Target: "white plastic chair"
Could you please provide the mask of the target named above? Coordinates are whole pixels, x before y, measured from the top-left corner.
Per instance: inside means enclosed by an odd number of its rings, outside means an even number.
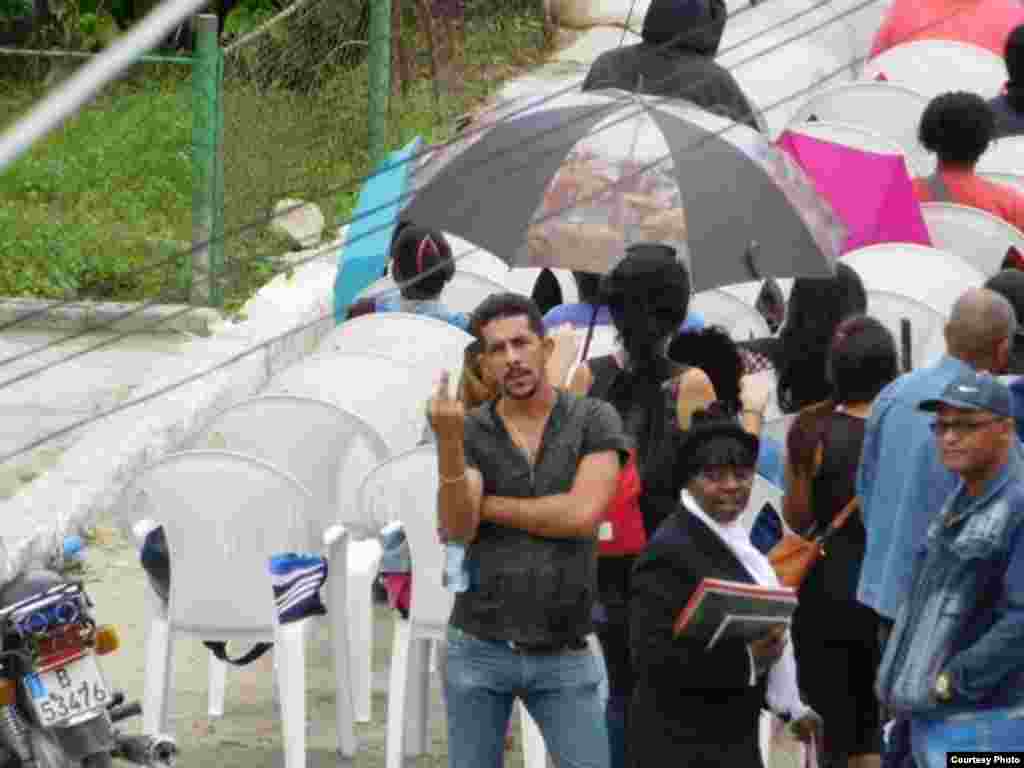
[[[864,80],[872,80],[883,74],[888,82],[903,84],[921,93],[928,101],[942,93],[952,91],[966,91],[975,93],[986,99],[997,97],[1008,78],[1004,58],[982,47],[962,42],[937,39],[910,41],[888,49],[866,63],[861,76]]]
[[[336,524],[358,523],[355,490],[369,471],[390,457],[391,453],[381,437],[367,422],[329,402],[311,398],[277,394],[260,396],[243,401],[219,413],[199,436],[196,447],[223,449],[260,458],[292,474],[311,492],[320,509],[316,519],[319,530],[324,531]],[[382,552],[380,542],[375,538],[349,542],[347,601],[355,709],[357,722],[370,722],[372,714],[372,637],[373,617],[372,584],[377,572]],[[223,714],[224,681],[228,665],[211,656],[210,716],[216,718]]]
[[[1009,187],[1021,194],[1024,194],[1024,175],[1015,173],[1001,172],[991,172],[984,172],[977,174],[989,181]]]
[[[425,404],[432,395],[443,361],[433,365],[411,365],[391,358],[364,354],[331,353],[309,357],[287,368],[268,384],[266,393],[303,395],[328,401],[358,416],[369,424],[380,434],[392,455],[413,448],[420,440],[426,427]],[[357,533],[367,533],[366,520],[353,524]],[[461,363],[452,378],[456,378],[461,370]]]
[[[604,326],[595,326],[587,356],[590,359],[615,353],[618,348],[617,333],[614,327],[610,325]],[[582,353],[582,346],[586,339],[587,329],[583,328],[574,331],[579,341],[580,347]]]
[[[1024,176],[1024,135],[1014,135],[999,138],[992,142],[976,164],[975,171],[981,174],[996,173],[1013,174],[1019,176]]]
[[[986,211],[976,208],[947,202],[926,202],[921,204],[921,209],[933,246],[960,256],[988,277],[999,271],[1010,247],[1014,246],[1024,255],[1024,235],[1016,227]]]
[[[164,526],[170,557],[170,596],[166,605],[151,589],[144,704],[144,732],[148,734],[170,733],[170,706],[173,687],[173,636],[185,633],[202,639],[249,643],[273,641],[276,665],[275,684],[280,694],[285,768],[306,768],[305,627],[309,620],[279,624],[268,564],[272,555],[288,552],[317,552],[327,547],[329,564],[326,603],[336,687],[336,713],[340,753],[350,759],[356,752],[348,642],[345,588],[348,533],[338,525],[319,537],[314,522],[320,512],[312,496],[295,477],[257,458],[228,452],[202,450],[170,454],[146,468],[126,489],[118,501],[117,520],[138,544],[157,525]]]
[[[512,267],[505,276],[504,284],[507,291],[524,295],[531,296],[536,282],[542,270],[534,267]],[[562,293],[563,303],[577,303],[579,299],[578,288],[570,270],[562,269],[552,269],[551,271],[558,281]]]
[[[396,615],[387,711],[386,768],[403,768],[404,757],[423,755],[428,749],[430,651],[433,644],[444,641],[454,595],[443,586],[442,577],[445,561],[444,550],[437,536],[437,455],[435,445],[424,445],[396,457],[378,467],[365,480],[359,490],[359,503],[365,508],[364,517],[382,523],[397,520],[403,523],[412,562],[412,589],[408,621]],[[544,768],[546,755],[540,731],[524,707],[519,707],[526,768]]]
[[[450,370],[455,378],[461,371],[465,348],[474,340],[470,334],[446,322],[429,316],[395,312],[384,312],[364,315],[341,323],[323,341],[316,352],[317,356],[334,353],[353,354],[371,354],[386,357],[409,365],[425,365],[439,372],[443,369]]]
[[[944,343],[943,330],[948,316],[934,308],[907,296],[887,291],[867,290],[868,314],[880,321],[892,334],[898,350],[901,348],[901,319],[910,320],[911,332],[911,364],[914,369],[929,365],[928,357],[936,336]]]
[[[806,123],[813,117],[820,121],[841,123],[858,126],[887,138],[903,148],[912,175],[926,175],[935,170],[936,160],[918,141],[918,129],[921,117],[928,103],[928,98],[905,84],[867,81],[863,80],[835,85],[812,95],[799,106],[788,125],[791,129]]]
[[[509,269],[508,265],[494,254],[482,249],[459,237],[446,233],[446,237],[451,245],[452,255],[456,265],[456,272],[465,272],[472,273],[499,284],[503,284]]]
[[[474,272],[457,269],[451,280],[445,284],[440,300],[450,311],[470,313],[485,299],[492,294],[506,292],[504,285]],[[399,289],[392,277],[385,277],[376,281],[359,294],[357,298],[387,296],[397,296]]]
[[[959,256],[950,252],[917,244],[887,243],[864,247],[843,255],[842,260],[855,270],[861,278],[866,290],[886,291],[907,296],[928,305],[944,315],[948,315],[957,298],[968,288],[981,286],[985,280],[985,274]]]
[[[754,307],[731,294],[721,290],[713,289],[698,292],[692,295],[689,307],[704,317],[705,325],[722,327],[734,341],[745,341],[755,338],[764,338],[770,336],[771,332],[765,320]]]
[[[760,122],[772,140],[776,139],[791,121],[793,115],[807,95],[836,84],[847,82],[853,77],[848,61],[844,62],[840,56],[821,45],[801,39],[789,40],[793,36],[774,31],[761,33],[755,43],[735,46],[730,50],[723,44],[723,53],[715,60],[730,70],[758,112]],[[727,23],[725,36],[729,36],[731,27]]]
[[[764,280],[758,280],[720,286],[718,290],[723,291],[739,299],[750,306],[754,308],[758,296],[762,288]],[[781,290],[784,297],[787,301],[792,289],[794,278],[776,278],[776,282]]]

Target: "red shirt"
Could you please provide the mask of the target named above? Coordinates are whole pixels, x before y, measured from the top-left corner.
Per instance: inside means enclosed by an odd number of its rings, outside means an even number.
[[[940,173],[951,197],[950,202],[982,209],[1004,220],[1024,232],[1024,195],[1007,186],[986,180],[971,171],[944,168]],[[914,193],[919,202],[928,202],[934,200],[925,178],[915,178],[913,182]]]
[[[1017,25],[1024,23],[1024,7],[1019,0],[894,0],[874,40],[869,58],[899,44],[917,40],[939,39],[963,42],[983,47],[1003,57],[1007,37]]]

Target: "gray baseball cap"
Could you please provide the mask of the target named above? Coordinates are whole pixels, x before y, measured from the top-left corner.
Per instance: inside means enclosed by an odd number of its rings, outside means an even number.
[[[924,400],[917,406],[921,411],[935,412],[943,405],[959,409],[988,411],[996,415],[1010,418],[1014,417],[1011,394],[1008,388],[995,377],[988,373],[971,371],[960,375],[945,388],[939,398]]]

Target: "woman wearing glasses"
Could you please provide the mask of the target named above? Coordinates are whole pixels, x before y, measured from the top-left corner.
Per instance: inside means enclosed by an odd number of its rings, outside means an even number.
[[[813,567],[800,589],[792,629],[801,689],[808,703],[825,719],[825,750],[818,763],[824,768],[877,768],[880,764],[881,739],[879,709],[872,687],[880,657],[876,614],[855,599],[865,544],[865,527],[857,510],[830,540],[825,556]],[[832,393],[830,400],[802,408],[787,437],[787,493],[782,507],[787,524],[795,531],[804,535],[822,531],[855,495],[855,481],[868,416],[877,393],[898,376],[897,350],[891,334],[875,319],[856,315],[839,324],[828,351],[828,372]]]
[[[779,586],[769,561],[753,546],[739,518],[750,499],[759,439],[742,428],[717,402],[706,411],[695,412],[689,432],[676,434],[649,463],[643,477],[646,503],[659,506],[666,518],[635,565],[631,582],[629,633],[635,681],[629,727],[631,765],[635,768],[659,768],[666,765],[700,768],[762,768],[757,726],[765,700],[774,711],[789,718],[797,737],[807,741],[818,733],[821,719],[800,699],[792,647],[785,632],[773,632],[750,644],[739,638],[721,640],[709,651],[703,642],[674,637],[673,623],[704,577]]]

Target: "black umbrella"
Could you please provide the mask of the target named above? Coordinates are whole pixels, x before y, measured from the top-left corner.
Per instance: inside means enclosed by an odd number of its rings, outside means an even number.
[[[603,91],[567,94],[510,118],[507,110],[487,113],[468,136],[428,155],[411,177],[414,193],[400,218],[451,232],[497,255],[512,266],[558,267],[603,273],[616,263],[632,242],[653,241],[671,244],[689,260],[695,291],[767,276],[830,276],[845,235],[844,227],[796,163],[757,132],[681,101]],[[757,241],[757,275],[752,274],[747,254]]]

